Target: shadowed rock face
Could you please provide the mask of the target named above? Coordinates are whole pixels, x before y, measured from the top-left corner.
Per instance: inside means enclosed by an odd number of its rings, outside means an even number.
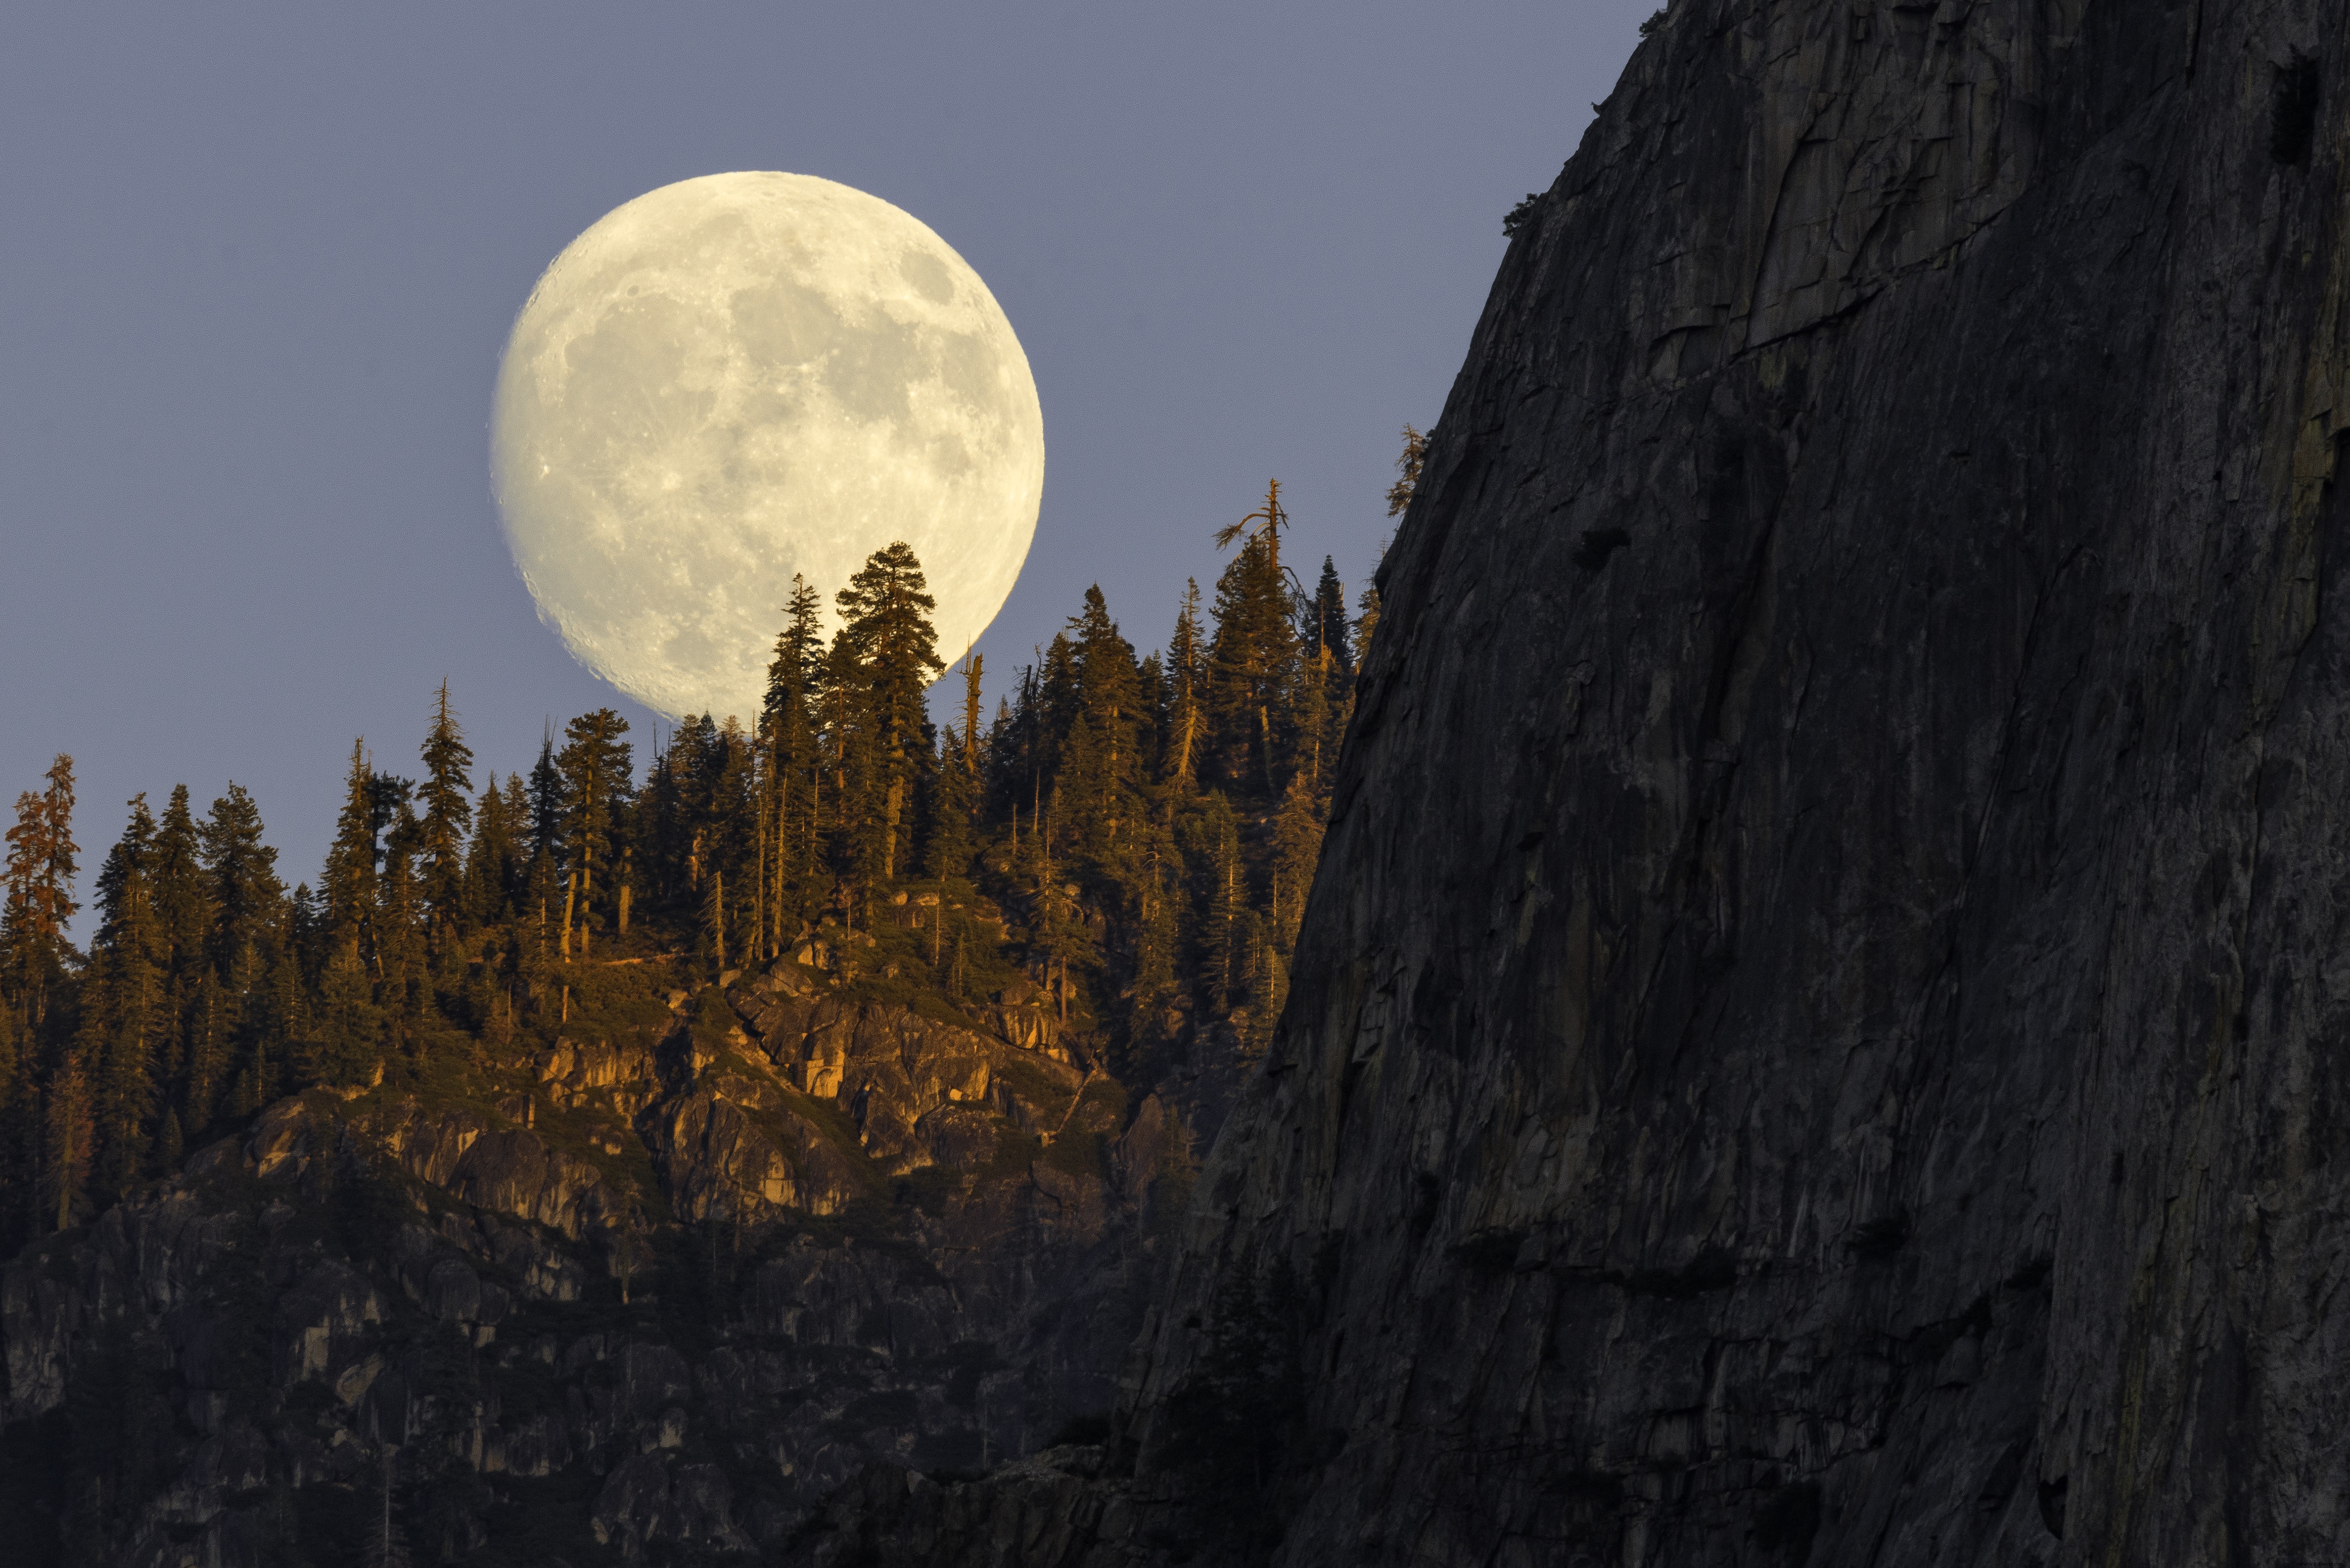
[[[2350,10],[2335,4],[1675,0],[1554,187],[1523,214],[1397,540],[1281,1038],[1211,1159],[1123,1420],[1140,1449],[1135,1480],[1083,1483],[1085,1461],[893,1504],[837,1502],[833,1555],[997,1563],[1008,1509],[1063,1563],[1179,1548],[1245,1555],[1173,1457],[1180,1411],[1232,1283],[1293,1270],[1296,1395],[1274,1514],[1283,1564],[2294,1563],[2350,1560],[2350,1128],[2339,1062],[2350,1028],[2350,597],[2342,592],[2350,415]]]
[[[879,1459],[938,1472],[972,1470],[1045,1444],[1072,1417],[1103,1419],[1163,1253],[1154,1186],[1191,1170],[1179,1125],[1155,1096],[1128,1115],[1122,1087],[1047,1053],[847,991],[787,961],[625,1026],[588,1022],[546,1048],[495,1052],[404,1086],[287,1099],[81,1230],[43,1240],[0,1269],[0,1516],[69,1537],[18,1543],[30,1563],[101,1561],[150,1568],[372,1561],[402,1541],[415,1561],[699,1563],[774,1555],[827,1497]]]

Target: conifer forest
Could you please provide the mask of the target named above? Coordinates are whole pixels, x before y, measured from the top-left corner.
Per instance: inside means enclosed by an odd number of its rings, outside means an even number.
[[[93,812],[65,755],[16,803],[0,949],[0,1234],[10,1255],[8,1470],[0,1511],[55,1562],[163,1561],[191,1542],[234,1561],[505,1561],[518,1532],[569,1542],[567,1561],[702,1561],[774,1545],[874,1456],[972,1467],[1094,1430],[1200,1156],[1277,1018],[1378,595],[1288,560],[1278,483],[1215,538],[1226,561],[1210,596],[1185,585],[1162,646],[1141,653],[1097,587],[987,710],[981,657],[937,649],[921,562],[899,543],[838,587],[797,581],[774,641],[763,708],[647,735],[605,707],[549,728],[526,774],[478,767],[453,686],[423,694],[416,748],[353,740],[332,844],[315,879],[288,882],[254,798],[236,784],[206,805],[180,784]],[[671,1381],[702,1386],[714,1355],[780,1399],[708,1417],[675,1387],[630,1416],[596,1381],[659,1341]],[[141,1245],[170,1252],[180,1315],[108,1309]],[[837,1335],[806,1323],[836,1269],[897,1260]],[[247,1475],[192,1512],[161,1500],[171,1476],[251,1443]],[[935,1286],[954,1302],[928,1329],[888,1325]],[[1393,511],[1409,500],[1419,441],[1409,431]],[[930,689],[944,678],[953,717],[934,723]]]

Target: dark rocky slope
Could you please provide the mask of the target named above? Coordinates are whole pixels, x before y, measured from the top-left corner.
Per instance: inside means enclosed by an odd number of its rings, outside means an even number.
[[[0,1271],[5,1452],[0,1452],[0,1562],[100,1562],[151,1568],[323,1563],[709,1563],[772,1558],[830,1491],[879,1459],[933,1471],[976,1470],[1105,1412],[1156,1275],[1158,1188],[1191,1186],[1179,1117],[1070,1058],[1052,1013],[1014,1001],[970,1019],[858,988],[821,940],[723,989],[671,990],[668,965],[574,972],[582,1005],[551,1048],[437,1058],[422,1075],[344,1097],[322,1089],[271,1106],[247,1133],[196,1151],[181,1173],[28,1250]]]
[[[1014,1563],[1273,1556],[1283,1564],[2309,1563],[2350,1561],[2350,488],[2341,482],[2350,421],[2350,9],[2336,0],[1675,1],[1552,190],[1526,209],[1384,573],[1385,597],[1280,1038],[1211,1158],[1120,1415],[1128,1451],[1069,1450],[981,1485],[936,1487],[876,1472],[834,1502],[819,1559]],[[1182,1395],[1230,1372],[1217,1351],[1246,1334],[1281,1428],[1278,1473],[1218,1483]],[[1244,1284],[1279,1311],[1238,1313]]]

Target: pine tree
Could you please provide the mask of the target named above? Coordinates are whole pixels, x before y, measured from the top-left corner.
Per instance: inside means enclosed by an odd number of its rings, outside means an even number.
[[[1200,630],[1200,591],[1195,578],[1188,582],[1165,662],[1168,721],[1166,777],[1180,789],[1189,791],[1196,782],[1199,754],[1206,736],[1206,659]]]
[[[372,985],[355,948],[338,944],[331,949],[319,981],[311,1027],[305,1041],[299,1064],[306,1076],[336,1087],[361,1086],[372,1081],[381,1066],[384,1018],[374,1000]]]
[[[1392,518],[1401,515],[1407,509],[1415,495],[1423,471],[1427,444],[1426,435],[1407,423],[1402,430],[1402,451],[1396,462],[1399,476],[1387,493],[1387,515]]]
[[[1247,890],[1237,823],[1228,802],[1221,794],[1211,792],[1184,824],[1187,857],[1192,868],[1199,910],[1197,924],[1201,958],[1201,975],[1211,1006],[1220,1012],[1230,1008],[1243,981],[1245,963],[1240,923],[1247,909]]]
[[[820,594],[797,575],[786,609],[788,618],[770,666],[764,735],[767,751],[765,816],[774,847],[770,857],[775,888],[771,897],[770,935],[778,950],[785,940],[785,909],[796,915],[813,897],[818,864],[818,799],[824,763],[819,746],[821,688],[825,665]]]
[[[1334,560],[1326,555],[1313,600],[1310,631],[1318,654],[1326,650],[1339,673],[1350,674],[1354,669],[1349,623],[1343,586],[1336,572]]]
[[[74,791],[72,757],[59,753],[47,774],[47,789],[19,794],[16,825],[6,831],[5,901],[0,904],[0,983],[28,1036],[42,1027],[52,992],[65,980],[69,951],[65,929],[79,906],[71,897],[78,850],[71,833]]]
[[[925,701],[927,686],[945,667],[937,655],[930,613],[936,608],[917,558],[901,540],[876,552],[836,598],[844,622],[836,641],[851,656],[860,688],[855,708],[870,756],[858,812],[872,825],[859,869],[866,877],[884,884],[894,879],[899,866],[912,866],[910,805],[931,763],[931,739]]]
[[[437,692],[433,719],[420,752],[425,773],[418,794],[425,808],[420,821],[418,882],[435,948],[454,950],[456,932],[466,923],[468,909],[465,838],[473,819],[470,769],[473,759],[449,701],[446,680]]]
[[[1252,909],[1240,916],[1239,931],[1245,961],[1246,1012],[1240,1033],[1243,1062],[1260,1058],[1269,1044],[1287,994],[1287,970],[1285,961],[1262,919]]]
[[[1270,901],[1274,937],[1284,951],[1293,944],[1320,852],[1323,826],[1315,797],[1303,772],[1294,774],[1275,823]]]
[[[528,788],[520,774],[508,773],[501,795],[506,837],[503,863],[500,867],[502,890],[509,906],[519,915],[526,900],[533,822]]]
[[[964,680],[963,722],[961,732],[961,762],[974,789],[982,775],[983,768],[981,730],[983,657],[968,648],[961,667]]]
[[[273,983],[288,935],[285,889],[275,873],[276,851],[264,843],[261,818],[249,793],[233,781],[198,827],[199,858],[208,877],[215,921],[211,942],[212,996],[216,1011],[214,1027],[236,1090],[234,1108],[241,1115],[265,1105],[281,1085],[289,1020]]]
[[[1210,649],[1209,716],[1219,774],[1228,788],[1272,796],[1275,793],[1278,759],[1286,739],[1287,709],[1295,656],[1294,624],[1289,610],[1289,589],[1272,556],[1267,532],[1247,541],[1219,580],[1214,608],[1215,629]]]
[[[924,873],[930,879],[940,882],[962,877],[969,871],[972,842],[973,774],[961,760],[970,753],[951,727],[941,734],[942,749],[953,758],[951,764],[940,767],[932,795],[931,821],[926,845]]]
[[[1097,585],[1087,589],[1082,612],[1068,622],[1075,689],[1061,780],[1070,812],[1072,836],[1099,867],[1112,859],[1120,826],[1129,826],[1140,810],[1137,791],[1140,782],[1140,680],[1133,652],[1108,615],[1104,597]]]
[[[100,916],[81,991],[81,1021],[74,1050],[78,1060],[92,1064],[99,1180],[109,1193],[123,1192],[140,1176],[148,1156],[147,1124],[155,1102],[157,1059],[170,1010],[165,983],[166,943],[155,903],[152,877],[156,826],[142,794],[132,799],[128,827],[103,864],[97,881]]]
[[[737,960],[748,960],[754,953],[753,935],[764,912],[758,885],[760,821],[757,750],[732,714],[714,731],[703,753],[698,796],[701,804],[702,854],[705,868],[726,877],[731,884]]]
[[[88,1078],[78,1057],[69,1051],[52,1077],[44,1102],[43,1193],[54,1213],[54,1230],[68,1230],[87,1209],[87,1192],[94,1142],[94,1120]]]
[[[1354,654],[1344,591],[1331,558],[1326,556],[1317,587],[1300,630],[1302,659],[1295,711],[1300,767],[1318,794],[1326,789],[1328,767],[1334,763],[1353,706]]]
[[[1302,776],[1309,788],[1318,790],[1322,783],[1326,750],[1335,756],[1336,741],[1331,732],[1332,720],[1330,692],[1335,682],[1333,656],[1326,646],[1302,652],[1289,710],[1289,722],[1295,754],[1292,784]]]
[[[346,779],[345,800],[324,864],[322,884],[328,940],[335,949],[348,953],[362,971],[373,969],[373,928],[377,899],[377,868],[373,815],[373,775],[362,740],[355,742]]]
[[[1162,827],[1155,832],[1138,901],[1134,971],[1128,1023],[1128,1036],[1137,1048],[1146,1049],[1164,1043],[1170,1034],[1162,1021],[1176,994],[1180,939],[1180,899],[1170,882],[1169,870],[1173,858]]]
[[[543,735],[541,752],[533,767],[526,788],[531,855],[552,861],[558,859],[562,849],[564,816],[564,784],[555,760],[555,751],[551,730]]]
[[[466,848],[463,878],[463,925],[473,927],[502,922],[513,918],[512,897],[518,860],[516,828],[506,796],[494,778],[483,792],[474,812],[473,836]]]
[[[194,971],[184,1016],[185,1060],[180,1101],[187,1113],[185,1125],[200,1132],[209,1127],[219,1106],[229,1067],[230,1029],[218,981],[209,966]]]
[[[581,931],[593,929],[599,873],[606,876],[632,785],[630,746],[619,738],[629,732],[627,721],[609,708],[600,708],[573,720],[565,730],[566,743],[554,763],[561,782],[561,835],[567,903]]]
[[[413,1043],[415,1022],[422,1017],[431,999],[425,921],[417,867],[423,843],[423,826],[402,798],[384,834],[374,923],[378,1002],[401,1041]]]
[[[1292,523],[1280,500],[1280,482],[1276,479],[1269,482],[1267,496],[1263,505],[1216,532],[1215,542],[1219,549],[1227,548],[1244,536],[1263,545],[1271,576],[1285,585],[1287,580],[1279,559],[1279,531]]]
[[[1066,767],[1066,746],[1083,709],[1083,687],[1076,649],[1066,628],[1062,629],[1040,653],[1033,706],[1036,721],[1035,770],[1038,780],[1052,780]],[[1032,806],[1036,794],[1032,785]]]

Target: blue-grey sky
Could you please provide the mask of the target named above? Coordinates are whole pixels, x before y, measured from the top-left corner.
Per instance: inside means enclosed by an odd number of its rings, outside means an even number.
[[[993,688],[1099,584],[1138,647],[1163,642],[1187,575],[1210,587],[1221,563],[1209,536],[1282,478],[1301,565],[1332,554],[1352,590],[1376,562],[1399,428],[1437,415],[1503,251],[1503,213],[1552,180],[1617,78],[1655,0],[1330,5],[626,5],[14,6],[0,26],[0,807],[65,750],[79,762],[84,892],[132,794],[189,783],[201,806],[234,778],[255,793],[288,881],[316,877],[353,736],[365,734],[380,765],[411,774],[432,691],[444,676],[484,767],[526,768],[544,723],[610,701],[650,740],[651,720],[574,663],[536,616],[500,538],[489,492],[485,425],[498,356],[512,319],[546,263],[611,207],[671,181],[739,168],[816,173],[886,198],[929,223],[987,280],[1025,346],[1043,404],[1048,458],[1042,514],[1024,576],[982,645]]]

